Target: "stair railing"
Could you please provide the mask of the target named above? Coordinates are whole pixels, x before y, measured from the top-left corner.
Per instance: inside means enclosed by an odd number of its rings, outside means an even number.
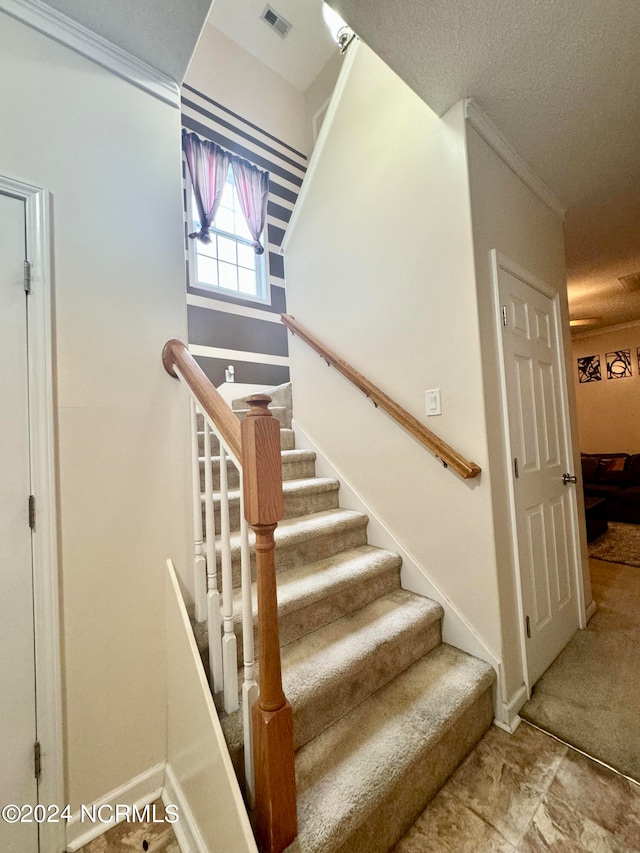
[[[451,468],[464,479],[476,478],[482,469],[475,463],[468,460],[440,438],[344,360],[323,344],[290,315],[282,313],[281,320],[285,326],[321,356],[329,365],[334,367],[373,402],[376,407],[382,409],[420,443],[436,455],[446,468]]]
[[[237,646],[234,629],[232,553],[228,479],[228,464],[234,464],[240,476],[240,566],[243,651],[242,709],[247,800],[254,809],[254,823],[260,848],[267,853],[280,853],[295,839],[297,828],[292,711],[282,689],[275,567],[275,529],[283,514],[280,426],[268,408],[270,398],[262,394],[248,398],[249,413],[241,423],[180,340],[167,341],[161,354],[165,370],[184,384],[190,393],[193,459],[194,573],[196,621],[207,621],[211,686],[214,695],[221,694],[225,712],[232,713],[239,708]],[[255,556],[260,662],[258,691],[255,675],[252,581],[249,525],[255,534]],[[219,534],[216,538],[212,459],[212,433],[219,442]],[[198,414],[204,421],[201,458]],[[201,492],[204,484],[204,531]],[[204,483],[200,476],[204,466]]]

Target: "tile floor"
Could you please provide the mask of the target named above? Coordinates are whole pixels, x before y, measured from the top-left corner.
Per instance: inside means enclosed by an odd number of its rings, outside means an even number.
[[[640,853],[640,787],[523,722],[512,736],[493,726],[397,846],[394,853],[538,853],[543,850],[564,853]],[[170,824],[122,823],[83,847],[80,853],[125,853],[148,850],[152,853],[179,853],[179,847]]]
[[[147,823],[142,822],[134,823],[121,822],[102,835],[82,847],[78,853],[135,853],[145,853],[180,853],[180,848],[170,823],[163,822]],[[163,820],[165,815],[162,801],[158,800],[152,805],[156,805],[155,816],[157,821]]]
[[[394,853],[536,853],[543,850],[558,853],[640,853],[640,787],[523,722],[512,736],[494,726],[455,773],[397,846]]]

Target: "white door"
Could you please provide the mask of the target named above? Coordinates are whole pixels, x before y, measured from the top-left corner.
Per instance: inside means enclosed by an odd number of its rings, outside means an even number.
[[[36,806],[38,793],[34,769],[34,746],[36,739],[36,712],[31,531],[29,525],[28,499],[30,494],[30,475],[26,293],[23,286],[25,251],[25,207],[23,201],[0,193],[0,358],[3,368],[0,372],[0,805]],[[0,818],[0,850],[4,853],[35,853],[38,849],[38,827],[36,823],[10,823]]]
[[[577,597],[577,564],[574,540],[576,506],[573,483],[563,483],[563,475],[571,473],[571,443],[564,399],[563,365],[557,297],[553,298],[498,262],[498,282],[502,321],[504,371],[510,441],[518,557],[529,685],[535,682],[565,646],[579,626],[579,613]]]

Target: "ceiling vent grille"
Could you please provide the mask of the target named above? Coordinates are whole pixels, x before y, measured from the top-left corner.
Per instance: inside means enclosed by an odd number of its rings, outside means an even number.
[[[286,37],[290,30],[292,25],[270,6],[268,4],[260,17],[283,38]]]
[[[636,273],[620,277],[619,276],[619,281],[624,290],[628,292],[635,292],[640,290],[640,272]]]

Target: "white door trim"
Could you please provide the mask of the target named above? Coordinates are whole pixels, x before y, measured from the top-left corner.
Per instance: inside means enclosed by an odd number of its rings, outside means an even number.
[[[29,405],[31,433],[30,457],[32,473],[32,488],[36,501],[36,521],[33,534],[35,657],[37,693],[37,732],[42,751],[42,771],[39,781],[39,802],[64,807],[61,668],[58,572],[57,511],[54,427],[51,249],[49,194],[46,190],[0,175],[0,191],[25,201],[27,250],[32,269],[32,286],[28,308]],[[65,825],[61,823],[40,823],[40,853],[61,853],[65,846]]]
[[[511,472],[511,438],[509,426],[506,379],[504,367],[504,351],[502,334],[499,286],[499,273],[501,269],[513,275],[543,294],[554,303],[555,330],[560,365],[559,378],[561,396],[562,416],[566,426],[564,454],[570,464],[573,459],[571,440],[565,356],[563,342],[564,338],[561,325],[560,298],[558,292],[497,250],[493,248],[490,252],[493,286],[494,309],[499,360],[501,409],[504,428],[504,446],[506,469]],[[530,698],[532,687],[526,653],[525,615],[524,610],[516,522],[516,500],[513,477],[509,474],[508,481],[510,512],[509,533],[516,582],[520,644],[524,681]],[[579,628],[587,627],[583,593],[582,560],[579,548],[578,513],[576,491],[571,490],[569,503],[571,522],[570,537],[575,569],[576,601]]]

